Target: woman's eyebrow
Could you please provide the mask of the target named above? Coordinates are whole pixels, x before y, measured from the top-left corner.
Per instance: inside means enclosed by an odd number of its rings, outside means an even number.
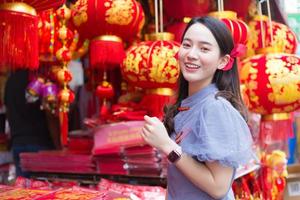
[[[210,42],[206,41],[199,40],[201,41],[197,41],[197,43],[207,45],[212,46],[212,44]],[[184,38],[183,41],[186,41],[191,42],[192,40],[188,38]]]

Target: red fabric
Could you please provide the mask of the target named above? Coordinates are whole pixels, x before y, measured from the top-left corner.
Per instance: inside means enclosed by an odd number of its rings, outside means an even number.
[[[224,71],[230,70],[232,68],[234,61],[237,57],[240,57],[244,55],[246,51],[246,46],[243,44],[236,44],[232,50],[230,54],[230,57],[228,62],[226,66],[223,68],[221,69]]]
[[[22,68],[37,69],[39,65],[38,56],[38,18],[34,16],[22,13],[4,10],[0,10],[0,20],[2,24],[0,27],[0,67],[8,67],[14,69]]]

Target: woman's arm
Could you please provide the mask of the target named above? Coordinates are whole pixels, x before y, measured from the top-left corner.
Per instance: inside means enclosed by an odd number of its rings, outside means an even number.
[[[218,199],[224,196],[228,190],[230,186],[233,173],[233,169],[229,167],[224,166],[217,162],[211,162],[201,163],[197,161],[188,155],[183,153],[180,159],[175,163],[176,167],[196,186],[207,193],[214,198]],[[170,139],[165,128],[160,120],[154,117],[152,118],[145,116],[145,124],[142,135],[145,141],[150,145],[160,150],[167,155],[173,150],[179,149],[180,146]]]

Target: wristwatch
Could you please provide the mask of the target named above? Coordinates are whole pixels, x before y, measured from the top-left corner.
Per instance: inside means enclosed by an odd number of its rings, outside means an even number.
[[[175,150],[173,150],[168,154],[167,158],[170,163],[174,163],[180,159],[182,154],[182,150],[181,147]]]

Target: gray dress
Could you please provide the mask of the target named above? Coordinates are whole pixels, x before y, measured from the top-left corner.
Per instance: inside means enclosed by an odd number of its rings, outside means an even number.
[[[175,129],[175,133],[170,136],[174,140],[177,134],[183,134],[183,139],[179,143],[184,153],[189,155],[200,162],[219,161],[222,165],[232,167],[234,170],[233,178],[238,165],[247,163],[254,155],[252,149],[252,138],[247,124],[238,111],[225,99],[221,97],[215,98],[215,94],[219,91],[214,83],[191,96],[183,100],[181,104],[182,107],[189,107],[189,110],[180,112],[174,117]],[[190,182],[173,164],[168,165],[168,200],[211,200],[213,198]],[[224,200],[235,199],[230,186],[226,195],[220,199]]]

